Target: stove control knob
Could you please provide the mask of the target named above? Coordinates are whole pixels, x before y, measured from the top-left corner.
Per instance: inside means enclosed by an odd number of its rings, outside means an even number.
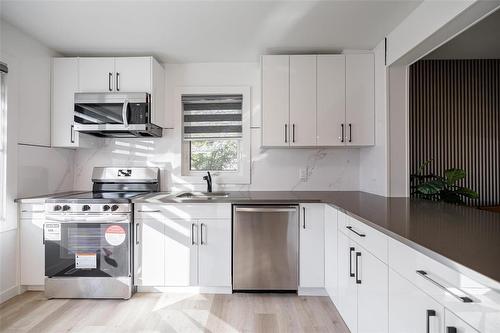
[[[83,211],[89,211],[90,210],[90,206],[88,205],[84,205],[82,208]]]
[[[70,206],[68,205],[64,205],[62,209],[64,210],[62,211],[66,211],[70,210]]]
[[[55,205],[54,207],[54,211],[59,211],[63,208],[59,205]]]
[[[109,211],[110,207],[109,205],[104,205],[103,207],[103,211]]]
[[[113,205],[111,208],[112,211],[114,211],[118,210],[119,206],[117,205]]]

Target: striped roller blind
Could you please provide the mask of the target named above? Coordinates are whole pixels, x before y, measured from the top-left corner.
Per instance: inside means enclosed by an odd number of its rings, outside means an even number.
[[[183,95],[182,98],[184,129],[184,140],[230,139],[242,139],[242,109],[243,95]]]

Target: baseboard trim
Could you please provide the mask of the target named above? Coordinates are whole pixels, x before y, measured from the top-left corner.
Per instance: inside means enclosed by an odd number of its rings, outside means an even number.
[[[152,293],[150,292],[165,293],[183,293],[200,294],[204,293],[217,294],[232,294],[232,287],[202,287],[198,286],[178,287],[153,286],[152,286],[137,286],[137,292]]]
[[[0,293],[0,304],[1,304],[14,297],[20,294],[21,293],[20,288],[20,286],[14,286]]]
[[[320,288],[312,287],[314,288],[308,287],[299,287],[297,292],[299,296],[328,296],[327,292],[326,292],[325,288]]]
[[[24,289],[24,291],[44,291],[45,289],[45,285],[25,285],[21,287],[25,288]]]

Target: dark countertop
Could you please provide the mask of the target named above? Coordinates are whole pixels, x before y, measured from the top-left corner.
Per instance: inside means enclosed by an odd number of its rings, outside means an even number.
[[[229,197],[206,200],[184,200],[175,198],[175,194],[159,193],[148,195],[132,200],[136,203],[162,203],[225,202],[237,204],[321,202],[334,206],[391,237],[406,244],[440,262],[500,291],[500,214],[466,207],[407,198],[390,198],[357,191],[263,191],[255,192],[229,192]]]
[[[13,202],[20,203],[37,203],[41,201],[43,201],[50,198],[58,197],[87,192],[85,191],[66,191],[64,192],[60,192],[47,194],[32,196],[16,198]]]

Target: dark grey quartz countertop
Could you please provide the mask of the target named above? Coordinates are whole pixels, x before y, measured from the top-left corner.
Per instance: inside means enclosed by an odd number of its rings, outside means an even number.
[[[253,191],[249,192],[228,192],[228,197],[206,200],[184,200],[176,198],[172,193],[158,193],[146,195],[132,200],[136,203],[165,203],[226,202],[234,204],[255,204],[317,202],[329,204],[360,220],[389,236],[406,244],[440,262],[490,286],[500,290],[500,214],[466,207],[407,198],[390,198],[357,191]]]
[[[51,198],[66,196],[81,193],[88,192],[86,191],[67,191],[63,192],[60,192],[45,194],[33,196],[20,197],[15,199],[14,202],[21,203],[35,203]]]

